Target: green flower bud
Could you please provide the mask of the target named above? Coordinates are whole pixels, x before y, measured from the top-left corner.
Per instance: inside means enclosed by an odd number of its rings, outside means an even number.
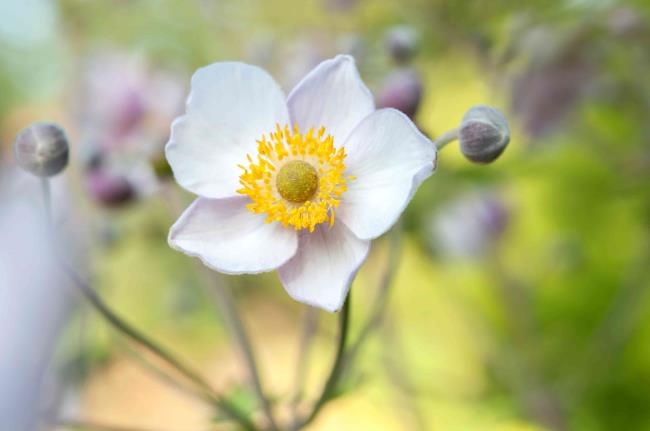
[[[501,112],[494,108],[483,105],[479,105],[471,108],[466,112],[462,120],[459,131],[460,148],[465,157],[471,161],[477,163],[487,164],[498,158],[505,149],[509,142],[510,138],[510,131],[507,120]]]
[[[53,176],[59,173],[67,166],[69,157],[69,146],[65,133],[62,128],[55,124],[51,123],[36,122],[21,131],[17,136],[14,143],[14,152],[15,158],[19,166],[25,170],[39,177],[48,177]]]

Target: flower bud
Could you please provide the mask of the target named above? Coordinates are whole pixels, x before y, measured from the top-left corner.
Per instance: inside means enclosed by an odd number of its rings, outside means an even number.
[[[14,143],[14,150],[15,158],[19,166],[25,170],[39,177],[48,177],[53,176],[59,173],[67,166],[69,157],[69,146],[65,133],[62,128],[55,124],[51,123],[36,122],[21,131],[17,136]]]
[[[86,188],[95,201],[105,207],[110,208],[122,207],[132,201],[136,195],[135,190],[131,182],[124,176],[119,174],[108,172],[100,168],[87,172],[86,181]]]
[[[462,120],[459,132],[460,147],[462,152],[466,158],[473,162],[486,164],[495,160],[504,151],[510,140],[510,131],[507,120],[501,112],[494,108],[483,105],[479,105],[471,108],[466,112]]]
[[[406,26],[397,26],[389,30],[386,36],[386,47],[391,57],[396,63],[401,64],[409,62],[415,54],[417,50],[417,36],[416,32],[413,28]]]
[[[499,195],[491,191],[481,191],[463,195],[440,208],[438,212],[430,219],[429,224],[431,246],[451,258],[474,258],[485,256],[493,246],[497,244],[507,229],[511,216],[508,206]]]
[[[422,83],[419,76],[414,70],[408,69],[400,69],[390,74],[378,96],[378,106],[381,108],[392,107],[402,112],[412,119],[414,118],[419,107],[423,92]]]

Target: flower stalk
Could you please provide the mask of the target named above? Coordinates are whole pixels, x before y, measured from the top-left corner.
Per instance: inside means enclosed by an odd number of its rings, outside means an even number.
[[[374,329],[380,324],[385,313],[388,302],[388,297],[399,263],[399,257],[401,252],[402,224],[401,219],[389,233],[389,253],[386,268],[380,282],[377,294],[369,317],[361,329],[358,335],[347,351],[345,357],[345,367],[349,366],[354,360],[363,345]]]
[[[63,270],[86,299],[112,327],[132,341],[144,348],[165,362],[197,386],[201,391],[205,400],[215,405],[226,414],[241,425],[247,430],[256,430],[255,426],[246,415],[224,398],[216,394],[213,388],[198,373],[182,362],[171,353],[129,324],[116,314],[110,308],[93,289],[77,275],[72,268],[62,263]]]
[[[249,374],[249,378],[253,389],[271,430],[275,431],[279,430],[278,426],[273,413],[271,404],[263,389],[257,364],[250,340],[230,291],[226,285],[218,279],[210,291],[215,297],[215,302],[218,306],[224,318],[233,338],[239,347]]]
[[[459,135],[459,128],[454,128],[444,133],[434,140],[433,143],[437,151],[439,151],[443,148],[448,144],[458,139]]]
[[[336,356],[332,368],[321,393],[318,399],[315,403],[309,415],[304,419],[293,425],[292,430],[298,430],[304,427],[313,421],[319,413],[322,408],[333,396],[344,368],[345,349],[349,331],[350,309],[350,294],[348,294],[341,311],[339,315],[339,329]]]
[[[294,389],[290,407],[292,414],[292,421],[297,422],[299,418],[299,405],[303,396],[305,379],[307,374],[309,359],[309,354],[314,341],[314,336],[318,328],[319,318],[318,310],[312,307],[308,307],[305,315],[302,332],[300,337],[298,353],[296,363],[296,373],[294,379]]]
[[[105,320],[115,329],[123,335],[159,358],[172,367],[199,388],[203,399],[207,402],[216,406],[225,414],[238,423],[246,430],[253,431],[257,429],[255,425],[248,417],[226,399],[217,394],[208,382],[195,371],[157,343],[129,324],[113,311],[89,285],[67,263],[56,257],[63,271],[70,279],[82,295]],[[51,192],[49,178],[41,178],[44,206],[48,227],[52,229]]]

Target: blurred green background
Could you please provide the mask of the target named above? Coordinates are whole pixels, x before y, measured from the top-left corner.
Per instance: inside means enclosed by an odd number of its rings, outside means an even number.
[[[345,389],[309,430],[650,430],[650,141],[650,5],[647,1],[571,0],[562,1],[306,0],[173,1],[169,0],[3,0],[0,4],[0,158],[9,166],[14,134],[34,120],[54,120],[66,128],[72,143],[72,163],[64,178],[75,222],[70,222],[81,267],[108,301],[126,318],[196,364],[229,396],[246,406],[250,395],[240,385],[246,376],[237,352],[230,343],[208,284],[214,282],[193,259],[167,248],[167,230],[192,198],[168,177],[161,155],[172,118],[181,111],[193,70],[219,60],[240,60],[268,69],[287,92],[319,61],[345,51],[355,56],[363,79],[378,96],[392,84],[391,73],[411,70],[422,96],[414,119],[432,137],[457,126],[468,107],[484,103],[499,107],[511,121],[512,141],[502,158],[487,166],[472,165],[453,144],[440,153],[437,172],[422,186],[404,216],[402,249],[386,315],[346,377]],[[208,429],[213,412],[161,384],[134,361],[134,355],[89,308],[77,306],[58,344],[56,365],[65,377],[64,410],[75,416],[116,424],[180,430]],[[294,383],[298,343],[307,308],[288,299],[274,273],[260,276],[216,278],[232,286],[254,342],[265,382],[276,400],[287,402]],[[352,288],[353,336],[369,311],[388,258],[388,239],[380,238]],[[336,316],[321,313],[306,386],[308,395],[315,395],[332,358]],[[406,43],[410,58],[395,62],[395,44]]]

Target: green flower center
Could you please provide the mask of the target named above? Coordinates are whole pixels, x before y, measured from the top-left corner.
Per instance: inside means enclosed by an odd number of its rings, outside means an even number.
[[[306,162],[301,160],[292,160],[283,165],[279,171],[276,178],[276,186],[279,193],[286,200],[293,203],[302,203],[310,199],[315,193],[318,187],[318,182],[319,178],[316,170],[313,166]]]

